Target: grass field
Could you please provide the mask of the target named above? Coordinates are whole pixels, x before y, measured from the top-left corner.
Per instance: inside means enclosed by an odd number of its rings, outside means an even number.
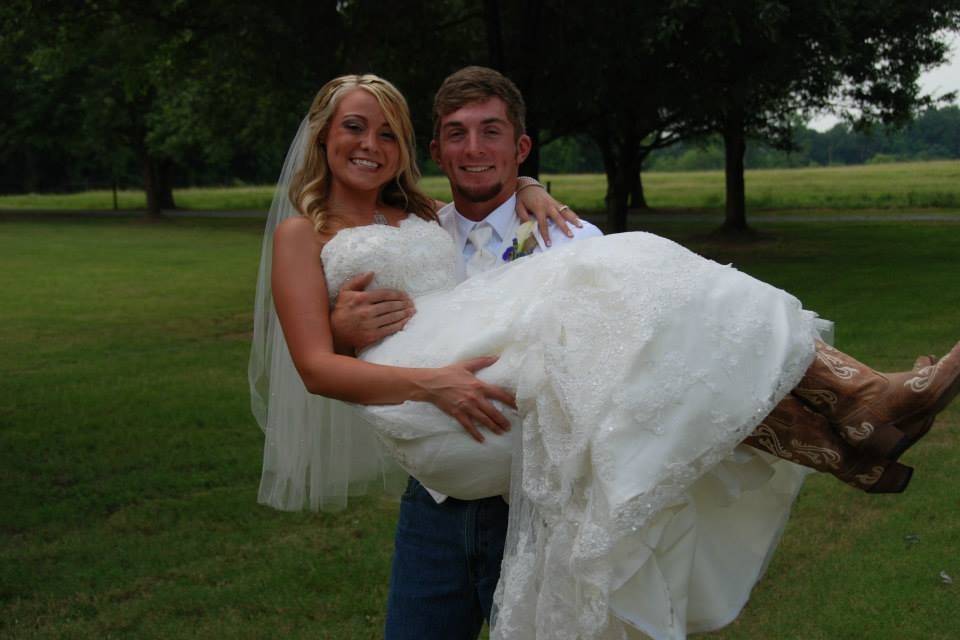
[[[245,377],[254,286],[262,221],[179,219],[162,225],[135,220],[3,220],[0,215],[0,625],[2,638],[310,638],[356,640],[380,638],[396,504],[387,497],[367,497],[339,514],[279,513],[255,504],[263,437],[250,415]],[[910,491],[902,497],[861,495],[825,477],[812,477],[801,495],[777,556],[740,619],[710,639],[887,640],[956,638],[960,623],[960,510],[955,471],[960,461],[960,409],[953,407],[943,416],[939,427],[904,460],[919,467]],[[907,367],[916,353],[944,352],[960,334],[960,223],[802,223],[764,224],[765,241],[733,247],[705,240],[711,224],[652,224],[647,227],[794,292],[811,308],[838,322],[838,345],[881,367]],[[952,576],[957,584],[944,584],[939,572]]]
[[[919,163],[899,163],[862,166],[747,171],[746,176],[747,206],[751,209],[847,209],[896,210],[907,208],[941,208],[960,209],[960,161],[935,161]],[[656,172],[644,174],[643,178],[648,201],[651,207],[662,209],[714,209],[724,206],[724,180],[722,171]],[[264,210],[269,207],[273,185],[260,187],[204,188],[184,189],[175,192],[175,199],[179,207],[195,210]],[[581,212],[596,213],[603,209],[606,184],[603,174],[581,175],[543,175],[541,181],[550,182],[556,197]],[[112,208],[112,195],[108,190],[66,195],[0,195],[0,209],[95,210]],[[446,180],[441,177],[424,178],[424,188],[434,197],[449,201],[450,195]],[[120,191],[119,209],[136,209],[145,207],[144,195],[139,191]]]

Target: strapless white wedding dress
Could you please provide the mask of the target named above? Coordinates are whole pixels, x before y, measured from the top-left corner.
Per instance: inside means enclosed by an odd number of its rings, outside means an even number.
[[[731,268],[706,260],[666,239],[643,233],[627,233],[581,241],[507,264],[456,285],[454,244],[441,226],[410,216],[398,227],[379,225],[341,230],[321,253],[330,292],[336,292],[348,277],[370,270],[377,274],[372,286],[403,289],[413,297],[418,311],[404,330],[362,352],[364,361],[408,367],[434,367],[477,356],[498,354],[499,360],[478,376],[515,392],[519,411],[506,411],[514,426],[510,434],[475,443],[456,422],[429,403],[359,407],[391,454],[428,488],[462,499],[508,494],[511,505],[510,531],[496,602],[494,637],[512,639],[675,638],[725,625],[737,616],[776,545],[806,470],[738,445],[800,379],[813,357],[816,317],[790,295]]]

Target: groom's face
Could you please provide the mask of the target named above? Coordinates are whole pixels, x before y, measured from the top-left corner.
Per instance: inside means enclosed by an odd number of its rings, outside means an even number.
[[[449,179],[458,210],[467,217],[472,213],[486,215],[515,192],[518,168],[530,151],[531,141],[527,135],[517,136],[507,116],[506,104],[499,98],[493,97],[486,100],[468,104],[441,118],[438,137],[431,142],[431,155]]]

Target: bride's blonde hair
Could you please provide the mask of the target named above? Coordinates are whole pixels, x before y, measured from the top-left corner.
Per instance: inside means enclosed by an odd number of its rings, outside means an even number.
[[[429,220],[436,220],[435,203],[416,186],[421,176],[415,162],[415,137],[407,103],[401,93],[389,82],[374,74],[340,76],[326,83],[317,94],[308,113],[310,136],[302,166],[292,179],[289,190],[290,201],[300,214],[310,219],[318,232],[328,223],[327,202],[329,195],[330,173],[323,144],[330,127],[331,120],[343,95],[355,88],[361,88],[375,97],[398,142],[400,157],[397,175],[382,187],[380,198],[384,203]]]

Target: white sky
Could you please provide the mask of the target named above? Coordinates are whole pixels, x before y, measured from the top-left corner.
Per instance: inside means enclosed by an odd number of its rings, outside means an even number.
[[[954,35],[950,40],[950,52],[948,56],[948,62],[921,75],[920,85],[923,92],[938,96],[951,91],[957,91],[960,99],[960,36]],[[819,131],[827,130],[839,122],[838,118],[830,114],[825,114],[813,119],[808,126]]]

